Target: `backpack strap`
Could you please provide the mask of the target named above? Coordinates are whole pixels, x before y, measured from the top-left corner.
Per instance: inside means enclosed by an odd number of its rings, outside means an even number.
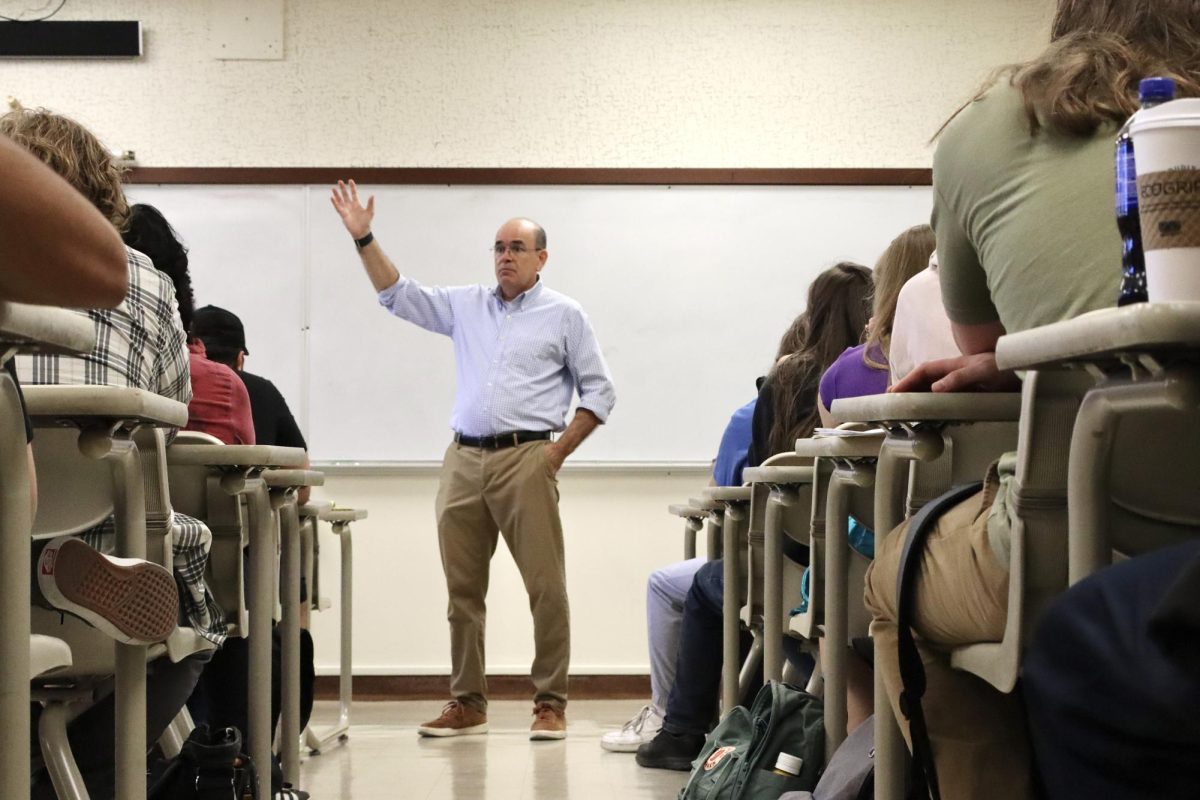
[[[898,654],[902,688],[899,700],[899,708],[908,720],[914,761],[912,796],[923,799],[940,800],[940,791],[929,737],[921,701],[926,689],[926,674],[912,633],[917,577],[926,540],[942,514],[980,490],[983,482],[975,482],[954,488],[923,506],[910,521],[899,564],[897,579],[897,600]]]

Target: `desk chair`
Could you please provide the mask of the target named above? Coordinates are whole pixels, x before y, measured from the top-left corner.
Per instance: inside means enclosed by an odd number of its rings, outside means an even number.
[[[10,731],[26,732],[30,725],[30,676],[70,663],[70,653],[40,638],[31,640],[30,618],[20,611],[29,598],[32,518],[23,416],[17,389],[6,370],[0,373],[0,604],[7,610],[0,628],[0,716]],[[95,329],[90,319],[76,312],[0,301],[0,361],[6,361],[18,352],[88,353],[94,345]],[[30,753],[27,735],[0,736],[0,797],[13,798],[28,797]]]
[[[786,452],[769,457],[761,466],[744,470],[743,479],[752,486],[754,497],[751,507],[750,541],[751,545],[749,589],[752,598],[757,584],[761,586],[763,682],[783,680],[782,636],[790,634],[790,627],[784,623],[786,608],[791,608],[800,597],[799,586],[804,567],[789,569],[789,586],[785,597],[784,584],[785,562],[792,563],[783,556],[783,536],[810,545],[811,554],[812,488],[814,469],[810,460]],[[757,544],[756,528],[763,531],[761,559],[753,550]],[[761,573],[756,573],[757,564],[762,564]],[[754,523],[761,518],[761,529]]]
[[[1194,538],[1200,515],[1196,490],[1182,490],[1200,470],[1200,428],[1197,424],[1200,384],[1197,351],[1200,347],[1200,311],[1194,303],[1150,303],[1093,312],[1077,318],[1001,338],[997,348],[997,364],[1007,369],[1037,369],[1042,376],[1063,375],[1065,370],[1084,371],[1094,384],[1081,401],[1070,444],[1067,486],[1068,508],[1068,581],[1072,584],[1112,562],[1113,551],[1132,556]]]
[[[831,414],[838,423],[857,422],[882,427],[887,431],[876,465],[874,514],[877,552],[888,534],[906,517],[953,486],[979,479],[1000,455],[1016,448],[1020,394],[953,394],[913,393],[868,396],[834,401]],[[890,706],[880,670],[875,670],[875,752],[877,800],[902,800],[907,750]]]
[[[352,694],[352,658],[353,576],[352,523],[368,518],[367,510],[331,507],[318,511],[319,520],[331,523],[333,533],[339,538],[341,559],[340,592],[339,702],[339,718],[334,727],[323,734],[317,734],[310,726],[305,733],[305,741],[311,753],[316,754],[335,741],[344,742],[349,738],[349,734]]]
[[[36,428],[34,455],[42,486],[34,536],[44,538],[86,531],[110,517],[114,517],[117,557],[148,558],[172,569],[169,530],[161,513],[152,513],[161,462],[161,436],[146,428],[186,425],[188,408],[180,403],[142,390],[102,386],[29,386],[25,391],[28,410]],[[73,653],[73,663],[52,676],[56,685],[68,678],[69,690],[40,686],[33,695],[46,706],[38,725],[43,754],[55,790],[62,799],[88,797],[65,736],[71,705],[87,704],[100,680],[115,674],[116,797],[121,800],[145,797],[146,661],[168,653],[166,642],[150,646],[120,644],[78,619],[36,607],[30,615],[35,630],[67,641]],[[152,546],[147,541],[152,519],[155,540]],[[177,658],[188,654],[176,649]]]
[[[847,722],[847,681],[846,648],[854,638],[866,636],[870,620],[863,601],[866,568],[871,561],[851,548],[848,537],[850,516],[874,531],[874,485],[875,467],[884,434],[879,433],[849,437],[821,437],[797,441],[797,452],[814,457],[818,467],[814,513],[824,494],[824,570],[817,568],[815,558],[810,581],[810,625],[822,629],[827,642],[822,659],[826,757],[830,758],[845,737]],[[800,620],[792,619],[793,629],[803,634],[797,627]]]
[[[690,498],[688,502],[688,506],[704,511],[706,515],[706,559],[711,561],[722,557],[724,514],[724,502],[701,496]]]
[[[272,734],[270,721],[271,701],[271,638],[272,620],[279,594],[276,583],[279,530],[264,472],[272,468],[301,468],[306,457],[303,449],[253,445],[225,445],[202,433],[181,433],[167,450],[172,503],[180,511],[206,521],[213,533],[212,584],[218,600],[233,595],[238,625],[230,635],[252,635],[249,650],[249,730],[243,732],[249,741],[250,755],[257,768],[258,795],[265,798],[269,792]],[[242,551],[244,544],[249,547],[249,609],[236,605],[246,594],[239,591]],[[247,524],[244,531],[241,525],[244,498]]]
[[[302,469],[275,469],[266,471],[263,476],[270,493],[272,507],[275,511],[281,534],[280,599],[282,607],[281,630],[281,681],[280,752],[284,782],[299,788],[299,753],[296,745],[300,737],[300,588],[301,566],[301,526],[297,504],[297,491],[303,487],[324,485],[324,473]]]
[[[675,504],[668,507],[669,514],[680,517],[684,520],[684,560],[689,560],[696,557],[696,541],[698,532],[702,530],[709,515],[707,510],[697,508],[688,504]]]
[[[744,583],[747,575],[747,566],[742,562],[746,559],[749,510],[752,491],[750,486],[738,487],[710,487],[704,491],[705,498],[723,504],[722,541],[724,590],[723,597],[723,665],[721,691],[721,708],[727,711],[735,707],[743,696],[745,688],[741,667],[740,638],[740,611],[746,596]]]

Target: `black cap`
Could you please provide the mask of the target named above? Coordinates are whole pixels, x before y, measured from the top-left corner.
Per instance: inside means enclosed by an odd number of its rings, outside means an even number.
[[[209,305],[196,310],[192,321],[192,335],[204,342],[206,348],[213,350],[240,351],[250,355],[245,343],[245,336],[243,324],[237,316],[228,310]]]

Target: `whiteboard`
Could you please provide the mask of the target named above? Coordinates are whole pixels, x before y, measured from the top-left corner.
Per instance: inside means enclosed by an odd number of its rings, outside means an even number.
[[[618,402],[608,423],[583,444],[573,461],[691,463],[710,461],[729,414],[753,396],[755,378],[769,369],[778,340],[793,318],[803,310],[808,284],[821,270],[842,259],[871,265],[895,234],[930,217],[930,187],[708,186],[401,186],[359,187],[376,198],[375,236],[402,273],[429,285],[493,284],[491,246],[497,226],[512,216],[529,216],[546,227],[550,257],[542,275],[547,286],[576,299],[588,313],[614,377]],[[451,341],[396,319],[379,306],[350,240],[328,202],[328,186],[131,186],[130,197],[158,205],[189,245],[198,303],[221,304],[243,317],[251,356],[246,369],[274,380],[298,415],[315,461],[424,462],[439,460],[450,438],[449,417],[455,388]]]

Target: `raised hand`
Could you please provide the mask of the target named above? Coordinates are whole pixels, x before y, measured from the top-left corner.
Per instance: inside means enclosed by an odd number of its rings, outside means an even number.
[[[339,180],[337,186],[331,191],[331,203],[341,218],[344,225],[353,238],[360,239],[370,232],[370,228],[374,213],[374,196],[369,197],[365,207],[360,202],[355,182],[351,180],[347,183]]]

